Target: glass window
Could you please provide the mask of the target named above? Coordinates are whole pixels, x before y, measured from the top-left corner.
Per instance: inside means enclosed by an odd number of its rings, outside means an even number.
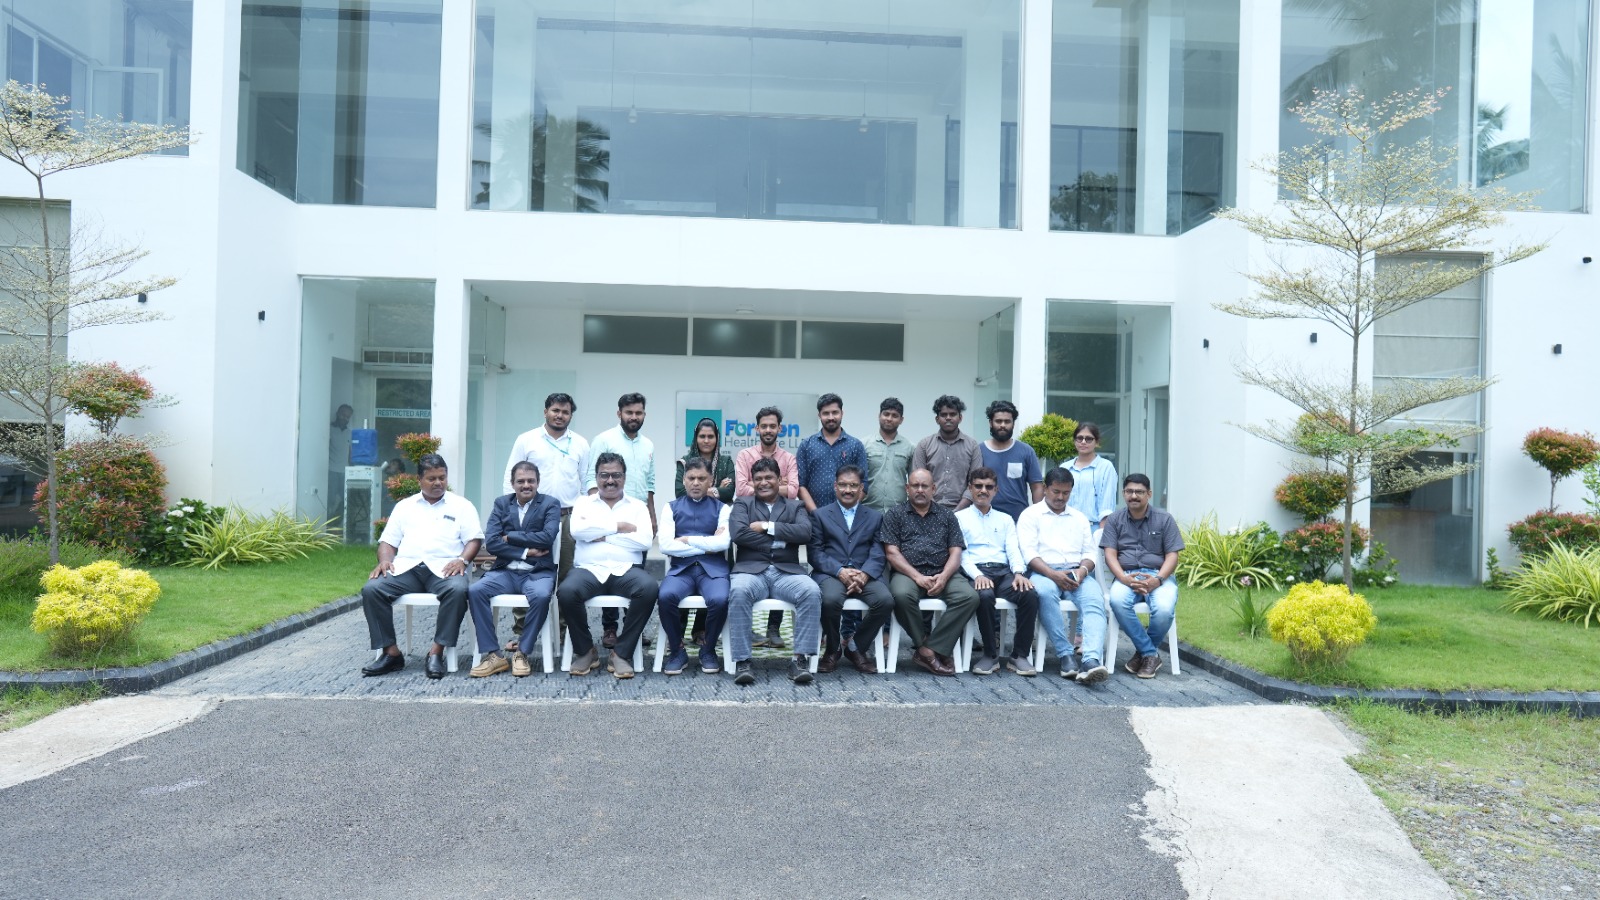
[[[804,322],[801,326],[803,359],[838,360],[904,361],[904,326],[900,324],[848,322]]]
[[[679,317],[606,315],[584,315],[584,353],[608,353],[682,355],[688,355],[688,319]]]
[[[480,0],[477,9],[472,180],[474,208],[996,227],[1015,227],[1018,0],[979,4],[898,0],[810,4],[733,3],[659,4],[605,0]]]
[[[1216,208],[1233,204],[1237,134],[1239,3],[1235,0],[1195,0],[1185,3],[1157,0],[1143,4],[1109,4],[1091,0],[1055,0],[1052,62],[1051,229],[1058,230],[1177,235],[1204,222]]]
[[[90,114],[109,119],[187,127],[189,123],[192,29],[192,3],[188,0],[81,0],[72,4],[53,0],[3,0],[0,4],[0,18],[5,28],[5,39],[0,44],[7,79],[41,86],[54,95],[68,95],[70,108],[80,116]],[[176,148],[168,152],[184,156],[187,148]]]
[[[1589,0],[1480,0],[1476,3],[1417,2],[1372,4],[1366,0],[1330,0],[1317,3],[1285,3],[1282,35],[1282,150],[1305,145],[1316,139],[1288,109],[1308,99],[1314,89],[1358,88],[1371,99],[1417,88],[1425,90],[1450,89],[1438,113],[1395,134],[1399,144],[1425,137],[1459,150],[1457,180],[1482,185],[1497,180],[1510,190],[1541,190],[1534,203],[1549,210],[1582,210],[1588,97]]]
[[[442,0],[247,0],[243,7],[237,168],[295,202],[433,208],[436,198]]]
[[[796,342],[797,324],[794,320],[763,320],[743,318],[716,318],[694,317],[692,355],[703,356],[792,359],[796,357]]]
[[[346,543],[373,543],[373,523],[393,509],[382,483],[396,473],[416,474],[394,446],[398,435],[430,430],[434,283],[421,280],[306,278],[302,285],[297,511],[304,516],[339,518]],[[464,471],[464,460],[448,460],[453,472]]]

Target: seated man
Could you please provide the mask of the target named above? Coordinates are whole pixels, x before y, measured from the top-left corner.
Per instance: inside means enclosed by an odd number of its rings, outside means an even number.
[[[603,594],[626,596],[629,600],[623,629],[606,665],[618,680],[635,676],[631,660],[658,596],[658,586],[641,565],[653,539],[650,510],[644,502],[623,493],[627,467],[621,455],[605,451],[596,457],[595,470],[597,493],[580,496],[575,502],[570,522],[575,543],[573,568],[557,590],[558,603],[575,653],[569,672],[575,676],[587,675],[599,659],[584,603]]]
[[[684,496],[663,504],[657,517],[661,552],[670,558],[666,576],[659,588],[658,610],[662,640],[667,641],[667,656],[662,668],[666,675],[680,675],[689,662],[684,642],[684,623],[677,605],[686,597],[697,595],[705,599],[707,610],[698,658],[703,673],[716,674],[723,668],[714,649],[727,617],[729,590],[729,569],[725,554],[728,547],[730,507],[722,503],[714,489],[712,471],[703,458],[691,457],[681,462]]]
[[[998,492],[999,479],[995,471],[985,465],[970,473],[967,486],[973,504],[956,513],[966,547],[961,556],[961,568],[971,581],[979,597],[978,624],[985,650],[970,668],[974,674],[989,675],[998,670],[1002,646],[995,603],[997,597],[1016,604],[1017,611],[1012,652],[1005,664],[1016,674],[1030,677],[1036,674],[1030,658],[1039,602],[1038,595],[1027,576],[1027,559],[1020,550],[1015,522],[1008,513],[995,509],[992,504]]]
[[[965,543],[954,512],[934,502],[935,486],[933,474],[923,467],[910,472],[906,485],[908,499],[886,513],[878,536],[893,574],[889,586],[895,601],[895,616],[914,644],[913,662],[935,675],[952,676],[956,673],[951,652],[978,605],[977,594],[959,567]],[[924,624],[919,601],[924,597],[942,600],[948,606],[930,635]]]
[[[735,684],[749,685],[755,682],[751,660],[752,604],[771,597],[795,605],[795,654],[790,663],[789,678],[798,685],[810,684],[814,678],[809,670],[809,653],[815,653],[819,645],[821,591],[798,561],[798,548],[812,538],[811,521],[802,503],[779,495],[779,465],[770,458],[761,458],[751,465],[752,496],[736,498],[728,525],[737,551],[730,588],[729,619],[726,636],[735,665]]]
[[[476,556],[484,535],[473,503],[447,490],[448,473],[444,459],[437,454],[425,454],[417,461],[422,492],[396,503],[377,545],[378,562],[361,592],[372,649],[385,651],[379,659],[361,669],[364,676],[379,676],[404,669],[405,660],[396,643],[392,604],[407,593],[433,593],[439,601],[434,640],[425,659],[425,675],[432,680],[444,677],[443,646],[455,646],[467,607],[468,591],[467,565]]]
[[[881,545],[876,541],[883,516],[878,511],[862,506],[863,480],[859,466],[845,465],[838,468],[832,485],[835,501],[819,507],[812,516],[812,536],[807,555],[821,594],[821,624],[826,647],[817,671],[834,672],[841,654],[841,617],[846,599],[860,599],[869,607],[856,633],[863,641],[876,640],[879,633],[889,623],[895,601],[883,581],[885,560]],[[859,672],[872,675],[878,671],[871,655],[845,639],[842,653]]]
[[[1146,679],[1155,677],[1162,665],[1159,648],[1174,620],[1178,591],[1172,576],[1184,543],[1178,526],[1171,514],[1150,505],[1151,483],[1146,475],[1134,472],[1123,479],[1124,507],[1113,512],[1107,519],[1100,542],[1110,574],[1117,580],[1110,588],[1110,604],[1119,626],[1134,641],[1135,653],[1125,665],[1126,671]],[[1146,602],[1151,612],[1147,629],[1133,610],[1137,602]]]
[[[469,604],[475,628],[480,661],[471,671],[472,677],[487,677],[510,669],[514,677],[527,677],[532,671],[528,656],[545,620],[555,581],[556,569],[552,549],[560,535],[561,504],[554,496],[538,493],[541,473],[535,464],[522,459],[513,466],[511,480],[515,492],[495,499],[486,529],[486,550],[496,558],[491,570],[471,586]],[[528,601],[526,624],[509,661],[500,653],[491,601],[500,594],[522,594]]]
[[[1085,515],[1068,504],[1075,483],[1071,472],[1058,466],[1044,475],[1044,501],[1025,508],[1018,522],[1018,541],[1023,556],[1029,561],[1032,582],[1039,594],[1039,618],[1059,660],[1061,677],[1092,685],[1104,682],[1111,672],[1101,659],[1105,642],[1106,616],[1101,588],[1092,574],[1096,564],[1092,525]],[[1076,659],[1073,642],[1068,634],[1060,606],[1061,599],[1071,600],[1078,609],[1082,635],[1082,661]]]

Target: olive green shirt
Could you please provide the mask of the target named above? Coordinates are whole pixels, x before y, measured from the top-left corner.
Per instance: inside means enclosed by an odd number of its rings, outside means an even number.
[[[863,504],[881,512],[886,512],[906,500],[905,486],[914,449],[910,442],[898,434],[892,443],[884,441],[880,432],[875,432],[871,438],[863,442],[868,465],[868,490]]]

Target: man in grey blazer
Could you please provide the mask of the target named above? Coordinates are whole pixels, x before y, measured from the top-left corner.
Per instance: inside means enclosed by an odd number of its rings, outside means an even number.
[[[835,671],[841,655],[840,622],[846,599],[861,599],[869,607],[856,634],[864,641],[876,640],[880,630],[889,623],[895,600],[882,579],[886,562],[877,534],[883,516],[877,511],[861,505],[863,482],[861,470],[852,464],[838,469],[833,485],[836,501],[820,507],[814,512],[808,558],[821,593],[821,624],[826,647],[817,669],[822,673]],[[878,670],[871,656],[846,640],[841,652],[859,672],[872,675]]]
[[[820,590],[798,559],[799,547],[811,540],[812,526],[807,511],[800,501],[783,497],[779,490],[779,466],[774,460],[763,458],[751,465],[752,496],[737,498],[730,515],[729,531],[738,550],[729,589],[729,618],[724,634],[735,662],[735,684],[750,685],[755,682],[751,661],[752,604],[772,597],[795,605],[795,655],[790,663],[789,678],[800,686],[812,682],[809,657],[818,651],[820,626]]]

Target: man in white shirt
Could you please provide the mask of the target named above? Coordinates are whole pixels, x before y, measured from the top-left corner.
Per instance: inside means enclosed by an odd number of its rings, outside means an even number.
[[[536,465],[540,474],[540,494],[555,498],[560,504],[560,544],[557,579],[564,579],[571,568],[574,549],[570,520],[573,504],[586,490],[590,449],[588,441],[568,427],[576,408],[573,398],[565,392],[548,394],[544,402],[544,425],[520,435],[514,443],[506,467],[505,490],[515,492],[511,471],[518,462],[527,461]],[[512,633],[518,636],[522,634],[526,611],[518,608],[514,614]],[[505,649],[514,651],[518,642],[514,639]]]
[[[631,659],[658,598],[658,586],[641,565],[653,539],[651,513],[644,503],[624,493],[627,465],[616,453],[602,452],[596,458],[597,494],[582,496],[573,507],[572,527],[575,540],[574,567],[557,591],[559,606],[576,655],[568,672],[575,676],[587,675],[598,662],[598,652],[589,625],[585,601],[605,593],[629,597],[624,627],[608,659],[607,667],[619,680],[634,677]]]
[[[384,651],[378,660],[361,669],[364,676],[383,675],[403,669],[406,660],[397,646],[392,604],[407,593],[433,593],[439,602],[434,640],[425,659],[425,675],[432,680],[444,677],[443,646],[455,646],[467,607],[469,587],[467,567],[476,556],[484,536],[477,511],[471,502],[447,490],[448,473],[445,460],[437,454],[426,454],[418,462],[422,492],[397,503],[380,538],[377,563],[361,593],[372,649]]]
[[[1030,578],[1039,595],[1039,618],[1059,659],[1061,676],[1089,685],[1102,683],[1111,672],[1101,659],[1107,626],[1104,596],[1093,574],[1096,552],[1092,524],[1084,514],[1068,504],[1074,485],[1072,473],[1058,466],[1044,475],[1044,500],[1027,508],[1018,520],[1018,539],[1022,554],[1029,562]],[[1075,657],[1073,642],[1067,632],[1060,606],[1061,599],[1071,600],[1078,609],[1082,636],[1082,662]]]
[[[967,548],[962,553],[961,566],[979,595],[978,623],[985,650],[971,666],[972,674],[989,675],[998,670],[1002,653],[995,602],[997,598],[1015,603],[1017,610],[1013,651],[1006,659],[1006,666],[1016,674],[1031,677],[1037,673],[1029,658],[1040,599],[1027,575],[1027,561],[1018,542],[1016,525],[1009,514],[993,507],[1000,477],[986,465],[970,472],[967,490],[973,504],[955,513]]]
[[[618,425],[597,435],[590,448],[591,460],[597,460],[602,453],[614,453],[622,459],[627,471],[624,494],[645,504],[649,515],[650,531],[645,540],[647,547],[656,530],[656,511],[654,498],[655,470],[652,441],[640,434],[646,415],[646,399],[641,393],[626,393],[619,397],[617,408]],[[602,645],[612,649],[617,643],[617,609],[605,608],[602,614],[603,632]],[[588,493],[595,494],[598,488],[593,465],[586,472]]]

